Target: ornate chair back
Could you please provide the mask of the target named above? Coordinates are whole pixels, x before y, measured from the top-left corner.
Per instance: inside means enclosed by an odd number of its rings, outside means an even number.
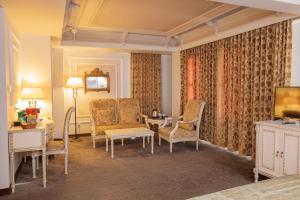
[[[138,99],[130,98],[120,98],[122,99],[118,99],[118,115],[119,119],[118,120],[120,124],[129,123],[137,123],[139,119],[140,108]]]
[[[199,138],[200,126],[202,118],[203,113],[206,103],[205,101],[201,101],[201,103],[198,115],[198,120],[196,126],[197,137]]]
[[[74,111],[75,113],[75,109],[74,107],[70,107],[67,111],[65,117],[64,123],[63,138],[64,146],[65,150],[68,150],[68,146],[69,134],[69,129],[71,116]]]

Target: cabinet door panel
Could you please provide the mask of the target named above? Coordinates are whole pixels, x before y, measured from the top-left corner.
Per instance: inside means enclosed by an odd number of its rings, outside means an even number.
[[[299,144],[300,140],[299,135],[295,134],[291,132],[285,132],[284,135],[284,140],[283,159],[283,172],[285,175],[298,174],[299,172]]]
[[[272,175],[275,175],[277,170],[276,171],[277,166],[275,157],[277,149],[276,148],[277,139],[276,138],[276,130],[272,129],[267,129],[269,128],[262,127],[262,129],[260,135],[260,144],[259,144],[261,152],[259,153],[260,155],[260,169]]]

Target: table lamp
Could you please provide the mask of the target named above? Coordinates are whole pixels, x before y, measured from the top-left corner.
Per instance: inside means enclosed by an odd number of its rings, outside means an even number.
[[[41,88],[22,88],[21,95],[21,99],[29,99],[28,102],[29,108],[36,108],[37,104],[37,99],[44,99],[44,94]]]
[[[72,88],[73,92],[74,105],[75,109],[75,120],[74,118],[75,122],[75,139],[79,140],[78,139],[77,130],[77,112],[76,103],[78,88],[82,88],[84,85],[82,79],[83,78],[77,77],[69,77],[65,86],[67,87],[65,88]]]

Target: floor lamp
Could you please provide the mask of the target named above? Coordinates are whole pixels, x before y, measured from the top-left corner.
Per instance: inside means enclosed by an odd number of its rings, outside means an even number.
[[[66,86],[68,88],[72,88],[73,92],[74,105],[75,109],[75,118],[74,116],[75,122],[75,140],[78,140],[77,127],[77,104],[76,106],[78,93],[78,88],[82,88],[83,87],[83,83],[82,78],[78,77],[69,77],[67,81]]]

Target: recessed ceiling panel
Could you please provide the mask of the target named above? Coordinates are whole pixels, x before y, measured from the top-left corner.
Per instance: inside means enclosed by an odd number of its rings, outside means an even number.
[[[167,31],[192,19],[221,4],[213,2],[204,0],[105,0],[99,9],[92,22],[91,26],[98,27],[110,27],[134,29],[140,29],[162,31]]]

